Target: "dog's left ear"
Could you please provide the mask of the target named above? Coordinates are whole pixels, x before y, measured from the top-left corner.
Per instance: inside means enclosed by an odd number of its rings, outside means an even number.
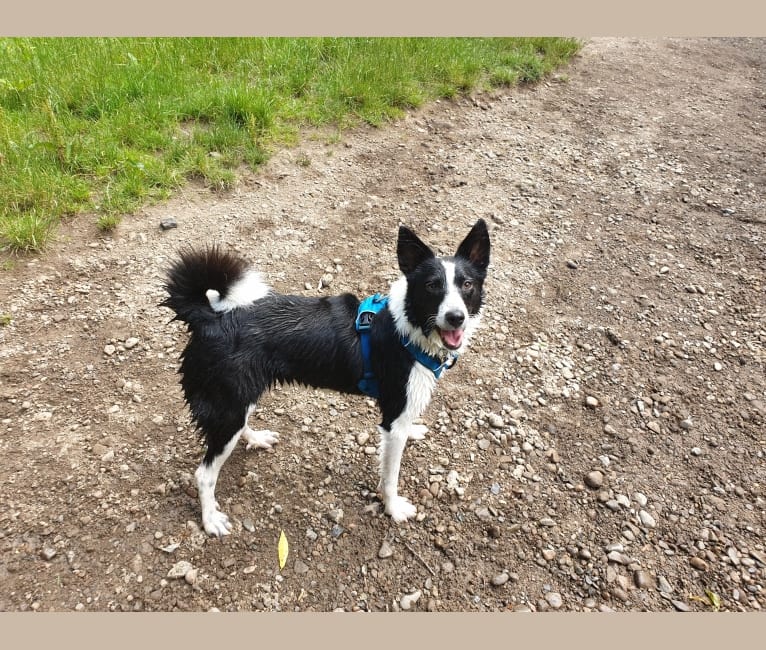
[[[468,260],[485,275],[490,259],[490,239],[486,223],[483,219],[479,219],[457,249],[456,257],[461,257]]]
[[[406,275],[415,270],[420,263],[435,256],[432,250],[423,242],[417,236],[413,231],[404,226],[400,226],[398,234],[397,252],[398,262],[401,271]]]

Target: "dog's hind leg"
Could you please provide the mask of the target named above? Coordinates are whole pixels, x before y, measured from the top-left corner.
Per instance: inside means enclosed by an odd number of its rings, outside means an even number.
[[[255,406],[250,406],[247,413],[245,427],[242,433],[242,438],[247,444],[246,449],[257,448],[267,449],[270,448],[279,441],[279,433],[271,430],[253,430],[247,425],[247,421]]]
[[[208,535],[221,537],[230,534],[231,524],[227,515],[221,511],[215,496],[216,485],[221,468],[231,454],[240,438],[247,429],[247,418],[243,423],[237,417],[236,421],[232,415],[215,423],[212,435],[210,426],[202,427],[207,433],[207,451],[195,473],[202,515],[203,526]]]

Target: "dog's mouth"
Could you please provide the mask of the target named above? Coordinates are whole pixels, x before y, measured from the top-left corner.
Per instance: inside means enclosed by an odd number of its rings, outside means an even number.
[[[456,350],[461,346],[464,335],[464,330],[462,329],[446,330],[438,328],[439,335],[442,341],[447,348],[451,350]]]

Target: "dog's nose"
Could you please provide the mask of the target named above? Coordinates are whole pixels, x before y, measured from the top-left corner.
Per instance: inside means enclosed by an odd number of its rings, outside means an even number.
[[[451,326],[456,329],[462,326],[465,320],[465,315],[462,311],[454,310],[446,313],[445,318],[446,322]]]

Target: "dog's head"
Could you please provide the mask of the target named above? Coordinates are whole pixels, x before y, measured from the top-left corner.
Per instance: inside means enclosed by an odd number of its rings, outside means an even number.
[[[441,357],[449,351],[459,352],[463,350],[479,321],[484,296],[483,285],[490,259],[490,240],[486,223],[479,219],[451,257],[439,257],[411,230],[403,226],[399,229],[397,249],[398,263],[403,276],[392,285],[390,308],[399,332],[430,354]]]

